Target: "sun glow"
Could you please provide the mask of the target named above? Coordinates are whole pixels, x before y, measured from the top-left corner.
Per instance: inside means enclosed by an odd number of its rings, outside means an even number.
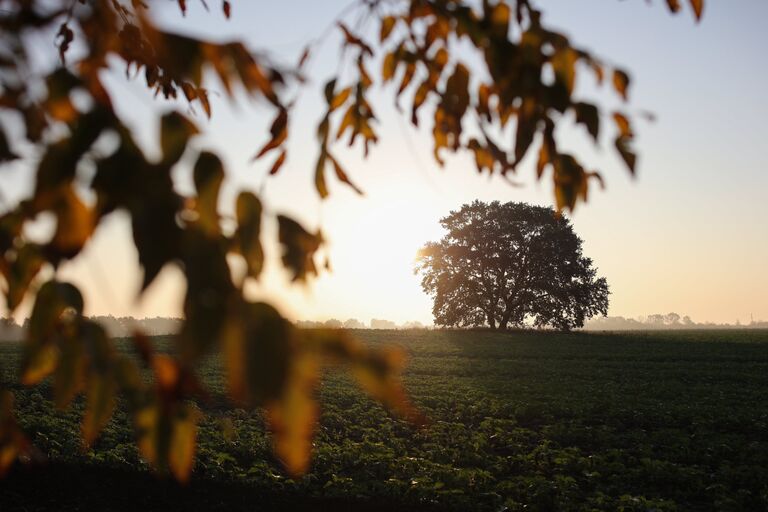
[[[374,200],[370,197],[370,207],[340,207],[333,211],[333,218],[328,219],[329,238],[328,247],[333,271],[318,280],[316,293],[317,299],[322,299],[326,291],[337,300],[343,300],[351,311],[359,310],[374,311],[381,318],[403,321],[412,320],[429,321],[426,297],[414,292],[420,290],[420,278],[414,274],[415,259],[419,248],[428,241],[439,238],[440,230],[433,213],[417,207],[417,203],[403,199],[397,200]]]

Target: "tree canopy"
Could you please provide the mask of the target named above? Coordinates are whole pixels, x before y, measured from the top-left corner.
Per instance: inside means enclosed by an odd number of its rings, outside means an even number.
[[[454,327],[489,326],[492,330],[529,325],[567,330],[583,326],[585,320],[597,314],[607,314],[609,293],[606,278],[597,277],[591,260],[582,254],[582,241],[574,232],[570,221],[549,208],[519,203],[485,203],[475,200],[440,220],[447,233],[440,241],[427,243],[420,252],[416,270],[422,274],[422,287],[434,300],[433,313],[436,325]]]
[[[314,392],[321,363],[330,360],[349,363],[362,386],[387,406],[410,418],[416,418],[397,377],[404,359],[395,349],[370,351],[341,331],[299,331],[269,304],[252,302],[244,295],[244,283],[259,279],[264,261],[260,229],[264,221],[276,221],[284,265],[299,282],[318,273],[316,257],[325,239],[284,214],[267,213],[259,196],[245,189],[237,196],[234,219],[221,219],[218,191],[229,173],[215,151],[196,152],[187,143],[204,128],[202,116],[211,116],[210,79],[222,85],[222,98],[231,99],[241,90],[272,109],[268,140],[254,150],[255,159],[267,158],[270,175],[283,169],[296,91],[313,84],[305,72],[318,42],[309,44],[295,64],[276,64],[269,56],[238,41],[214,42],[159,29],[150,0],[3,0],[0,7],[0,165],[24,165],[33,184],[27,197],[0,210],[0,271],[8,310],[14,312],[25,299],[33,302],[20,377],[23,385],[36,385],[52,375],[55,404],[63,408],[84,391],[88,403],[82,429],[84,444],[89,445],[112,415],[118,394],[125,397],[134,423],[140,452],[153,466],[186,481],[193,464],[198,400],[205,394],[194,373],[202,357],[217,353],[225,362],[231,403],[267,408],[277,454],[294,475],[307,469],[316,412]],[[467,2],[459,0],[359,0],[352,7],[379,27],[375,37],[346,23],[343,15],[335,26],[343,38],[343,58],[354,64],[351,75],[335,76],[322,86],[327,106],[317,125],[318,157],[313,178],[319,196],[327,197],[329,175],[359,191],[337,157],[337,142],[346,139],[367,153],[378,140],[376,114],[368,98],[374,85],[396,82],[396,104],[409,112],[412,124],[430,123],[436,162],[442,163],[446,153],[465,151],[473,154],[479,171],[510,176],[535,144],[539,144],[536,177],[553,179],[557,209],[568,209],[587,199],[588,184],[600,176],[558,148],[556,126],[571,113],[596,142],[606,117],[615,123],[615,149],[632,171],[635,167],[630,116],[623,111],[605,112],[575,96],[575,78],[585,72],[607,82],[626,101],[630,83],[628,72],[602,61],[544,24],[541,11],[530,0]],[[160,354],[141,332],[133,338],[138,360],[118,352],[100,324],[84,318],[84,299],[75,285],[57,280],[57,269],[65,261],[77,258],[99,225],[117,210],[129,214],[145,290],[167,264],[180,268],[186,281],[185,321],[171,354]],[[118,67],[162,98],[189,102],[186,109],[171,101],[159,120],[160,158],[150,158],[118,114],[104,74]],[[0,474],[31,449],[13,414],[12,394],[5,390],[0,398]],[[29,237],[28,227],[43,215],[56,220],[51,238],[41,243]],[[183,196],[170,177],[176,167],[190,171],[196,190]],[[233,280],[229,260],[243,261],[248,270],[244,280]],[[237,16],[237,5],[223,0],[212,16]],[[468,46],[480,59],[480,70],[464,60]],[[703,0],[689,0],[696,17],[701,17]],[[680,1],[666,0],[671,12],[680,10]],[[141,378],[142,371],[155,375],[150,383]],[[184,13],[188,2],[177,0]]]

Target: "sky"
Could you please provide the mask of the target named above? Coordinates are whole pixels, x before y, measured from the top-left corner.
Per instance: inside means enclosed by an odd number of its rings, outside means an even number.
[[[674,311],[698,321],[729,322],[768,319],[768,153],[764,151],[768,108],[768,70],[766,66],[768,3],[763,0],[707,0],[703,21],[697,25],[689,11],[672,17],[662,1],[552,0],[541,3],[545,22],[570,36],[573,42],[629,70],[632,77],[630,112],[653,111],[656,122],[637,121],[635,146],[640,156],[637,176],[633,180],[612,149],[608,135],[596,149],[582,131],[567,128],[560,133],[561,144],[604,174],[606,191],[597,190],[571,215],[575,230],[584,241],[584,251],[608,281],[611,293],[609,314],[629,317]],[[326,77],[338,68],[340,39],[329,27],[349,1],[303,1],[259,2],[234,0],[231,21],[191,1],[187,17],[182,19],[172,1],[154,13],[159,24],[221,41],[239,39],[256,51],[267,50],[277,62],[295,63],[307,42],[328,33],[309,65],[310,82],[299,98],[290,136],[288,161],[276,177],[265,177],[272,161],[249,162],[252,155],[266,140],[271,110],[242,96],[234,102],[213,93],[213,118],[195,117],[205,133],[194,141],[196,149],[215,148],[224,158],[228,173],[220,201],[227,212],[240,189],[259,191],[269,213],[290,213],[311,228],[321,227],[326,236],[332,269],[306,286],[291,284],[279,263],[279,248],[268,243],[266,271],[259,283],[248,283],[248,296],[272,301],[288,318],[308,320],[384,318],[398,322],[417,321],[431,323],[431,304],[412,268],[418,247],[441,236],[439,218],[473,199],[553,204],[551,182],[534,180],[534,163],[529,159],[517,170],[521,188],[476,172],[470,156],[451,156],[443,169],[433,161],[428,121],[417,131],[393,108],[393,88],[376,85],[373,106],[379,120],[380,141],[365,160],[359,147],[334,147],[352,178],[366,193],[363,198],[331,179],[331,196],[322,202],[314,190],[312,176],[318,149],[313,134],[322,110],[321,89]],[[116,215],[100,227],[80,258],[60,268],[60,277],[77,282],[85,292],[88,315],[180,316],[184,285],[178,270],[168,266],[142,298],[138,298],[139,269],[126,216]],[[157,117],[168,105],[146,93],[140,80],[128,80],[121,68],[108,79],[119,112],[150,154],[156,154]],[[596,89],[585,74],[576,90],[610,108],[620,103],[607,89]],[[189,158],[174,174],[179,191],[190,190]],[[266,226],[265,242],[275,238],[272,222]]]

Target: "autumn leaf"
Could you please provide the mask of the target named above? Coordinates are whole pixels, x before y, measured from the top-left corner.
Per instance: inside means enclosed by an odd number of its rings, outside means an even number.
[[[292,340],[294,334],[293,327],[270,305],[263,303],[243,303],[227,321],[223,337],[223,349],[229,394],[236,402],[252,406],[261,405],[277,399],[284,392],[291,362],[293,349]]]
[[[65,331],[75,329],[77,319],[82,315],[83,307],[83,299],[78,289],[71,284],[55,281],[48,281],[39,288],[32,311],[22,354],[21,369],[21,380],[23,384],[28,385],[35,384],[54,371],[58,363],[59,349],[55,344],[56,336],[63,335],[66,339],[67,335]]]
[[[630,141],[629,137],[624,136],[620,136],[615,139],[615,146],[620,155],[633,175],[635,174],[636,156],[629,146]]]
[[[351,181],[346,173],[338,162],[336,158],[329,154],[328,157],[333,165],[336,176],[339,180],[347,185],[355,191],[358,195],[363,195],[363,191],[352,182]]]
[[[345,103],[349,97],[352,91],[352,87],[346,87],[334,95],[330,103],[329,108],[329,112],[333,111]]]
[[[53,382],[54,402],[58,409],[64,409],[84,386],[86,365],[83,343],[75,336],[61,338],[57,344],[58,361],[56,363]]]
[[[207,151],[200,154],[193,170],[193,179],[198,195],[196,203],[196,210],[199,216],[198,221],[203,231],[210,236],[216,236],[220,233],[218,207],[219,191],[225,175],[222,162],[216,154]]]
[[[315,187],[322,200],[326,198],[329,194],[325,178],[325,166],[328,154],[324,148],[320,154],[316,163],[314,177],[315,175]]]
[[[666,0],[669,8],[671,12],[675,13],[679,11],[681,7],[679,0]]]
[[[26,243],[12,252],[9,251],[8,257],[10,260],[8,265],[4,265],[0,267],[5,278],[7,288],[5,292],[7,302],[7,306],[10,311],[14,311],[22,301],[32,281],[40,270],[45,262],[43,251],[41,247],[35,244]]]
[[[704,0],[690,0],[691,7],[693,8],[695,16],[698,22],[701,19],[703,11]]]
[[[614,112],[613,117],[616,124],[619,130],[620,136],[625,137],[632,137],[633,135],[630,123],[628,118],[623,114],[619,112]]]
[[[628,98],[628,89],[630,81],[629,76],[624,71],[616,69],[613,73],[613,84],[615,89],[620,96],[626,101]]]
[[[246,261],[249,276],[258,278],[262,270],[264,261],[264,254],[260,240],[262,209],[261,203],[255,195],[249,192],[241,192],[236,201],[236,214],[238,222],[236,237],[239,251]]]
[[[256,154],[253,158],[253,160],[260,158],[270,151],[280,146],[287,138],[288,133],[287,129],[288,123],[288,112],[284,109],[280,109],[271,126],[270,129],[271,138]]]
[[[576,117],[576,122],[582,124],[586,127],[588,132],[596,142],[598,141],[599,131],[599,113],[597,107],[591,104],[581,102],[574,104],[574,109]]]
[[[179,482],[186,483],[189,479],[194,463],[196,447],[197,424],[201,415],[198,409],[192,404],[180,402],[167,407],[163,407],[157,404],[146,407],[138,411],[134,418],[137,433],[139,452],[144,459],[157,469],[169,471]]]
[[[96,222],[94,210],[86,205],[78,196],[72,186],[65,186],[59,190],[53,206],[53,210],[57,217],[57,223],[56,230],[48,248],[59,257],[71,258],[75,256],[83,247],[94,231]]]
[[[172,112],[163,116],[161,122],[160,141],[163,154],[163,163],[166,165],[172,165],[180,159],[186,148],[190,137],[199,132],[195,125],[184,116],[176,112]]]
[[[319,370],[318,360],[310,352],[294,356],[285,386],[280,396],[266,404],[267,416],[272,433],[275,452],[289,473],[294,477],[304,474],[309,468],[311,458],[312,440],[318,417],[318,409],[315,399]]]
[[[5,476],[20,455],[26,455],[30,450],[30,443],[19,427],[14,412],[14,398],[12,393],[7,390],[0,390],[0,478]]]
[[[89,320],[83,320],[80,324],[78,336],[84,346],[87,363],[87,371],[85,388],[86,394],[86,407],[82,422],[81,429],[85,446],[90,446],[110,419],[115,408],[118,388],[117,364],[115,350],[104,328],[100,325]]]
[[[81,430],[85,446],[89,446],[93,444],[99,433],[106,425],[111,417],[115,407],[115,399],[117,391],[116,383],[114,379],[106,375],[94,374],[89,377],[86,389],[86,409],[83,417]]]
[[[388,38],[392,31],[395,25],[397,20],[394,16],[386,16],[381,19],[380,38],[380,42],[384,42]]]
[[[283,215],[278,215],[279,241],[283,247],[283,253],[282,260],[284,265],[293,272],[292,280],[305,280],[308,274],[317,275],[317,269],[314,262],[314,255],[324,241],[320,233],[312,234],[306,231],[299,223]]]
[[[273,175],[277,174],[283,165],[286,159],[287,154],[285,150],[284,150],[279,153],[277,158],[271,167],[268,175]]]

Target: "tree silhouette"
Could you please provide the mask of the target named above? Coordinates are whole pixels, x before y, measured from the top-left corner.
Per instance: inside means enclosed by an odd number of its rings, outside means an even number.
[[[428,243],[420,252],[416,270],[422,274],[422,286],[434,299],[433,313],[436,325],[465,327],[482,326],[504,330],[510,327],[522,327],[528,322],[537,327],[547,326],[563,330],[582,327],[586,319],[597,314],[607,314],[609,292],[605,278],[597,278],[590,259],[582,255],[582,243],[565,217],[557,215],[552,209],[520,203],[485,203],[474,201],[440,220],[447,233],[439,242]]]
[[[318,273],[315,257],[325,242],[320,232],[311,232],[287,215],[266,214],[256,194],[242,190],[236,201],[236,218],[223,229],[217,196],[227,171],[217,153],[195,151],[187,144],[201,129],[190,110],[212,116],[208,78],[223,86],[222,96],[232,100],[240,90],[270,107],[273,117],[268,140],[255,151],[255,158],[269,158],[270,175],[279,172],[288,158],[287,143],[296,92],[311,83],[305,73],[317,42],[309,44],[295,65],[277,65],[266,52],[254,52],[238,41],[214,42],[162,30],[152,19],[152,1],[133,0],[5,0],[0,11],[0,109],[6,122],[0,123],[0,165],[21,164],[30,169],[31,194],[16,204],[4,205],[0,218],[0,267],[8,309],[13,313],[26,297],[34,301],[25,341],[20,381],[33,386],[52,375],[55,403],[63,409],[80,393],[86,394],[87,411],[81,428],[85,445],[90,445],[112,415],[118,393],[125,397],[142,457],[158,469],[186,481],[193,465],[201,385],[194,374],[202,358],[215,353],[225,361],[229,399],[242,406],[266,408],[277,455],[293,475],[307,470],[316,410],[314,395],[321,360],[351,364],[362,387],[387,406],[411,419],[418,417],[405,398],[398,376],[404,360],[392,349],[369,350],[342,331],[299,331],[269,304],[251,302],[243,296],[244,282],[258,279],[263,268],[262,219],[275,215],[285,266],[299,282]],[[369,99],[374,84],[397,82],[396,103],[410,114],[412,124],[430,123],[436,161],[442,164],[446,152],[470,152],[479,171],[510,176],[540,138],[536,176],[553,179],[557,209],[570,209],[587,198],[588,185],[600,176],[557,147],[556,127],[570,112],[596,142],[606,117],[615,123],[614,147],[632,172],[635,166],[630,118],[620,111],[606,112],[574,95],[575,76],[586,72],[602,83],[606,75],[616,94],[627,100],[630,81],[627,72],[610,66],[542,23],[541,11],[530,0],[467,2],[460,0],[359,0],[352,9],[379,27],[375,42],[368,33],[358,33],[340,18],[336,26],[343,37],[343,58],[354,64],[351,76],[335,76],[322,86],[327,106],[317,125],[318,158],[313,179],[319,196],[328,196],[328,174],[359,191],[336,156],[335,141],[360,142],[366,155],[378,139],[376,115]],[[76,258],[99,225],[117,210],[129,214],[145,291],[165,265],[177,265],[186,280],[185,319],[171,354],[157,354],[152,341],[139,333],[133,338],[138,360],[117,351],[101,325],[84,317],[83,296],[73,284],[49,278],[63,262]],[[102,78],[118,62],[161,98],[186,100],[190,109],[179,109],[176,103],[160,118],[160,158],[149,158],[114,108],[112,92]],[[12,394],[0,393],[0,474],[30,447],[14,416]],[[43,214],[56,219],[52,236],[41,244],[29,238],[25,228]],[[173,187],[172,171],[179,166],[191,167],[195,191],[185,198]],[[228,258],[239,258],[248,269],[245,281],[232,282]],[[209,15],[237,16],[237,7],[221,0],[221,11]],[[507,144],[495,135],[514,125],[514,136]],[[696,17],[701,17],[703,0],[689,0]],[[435,108],[428,122],[419,114],[426,103]],[[479,58],[479,70],[466,62],[469,49]],[[111,150],[98,143],[106,137],[117,142]],[[666,0],[671,12],[680,10],[680,1]],[[151,384],[140,379],[142,370],[155,376]],[[43,48],[55,49],[46,60]],[[383,67],[371,68],[380,56]],[[188,2],[177,0],[183,13]]]

